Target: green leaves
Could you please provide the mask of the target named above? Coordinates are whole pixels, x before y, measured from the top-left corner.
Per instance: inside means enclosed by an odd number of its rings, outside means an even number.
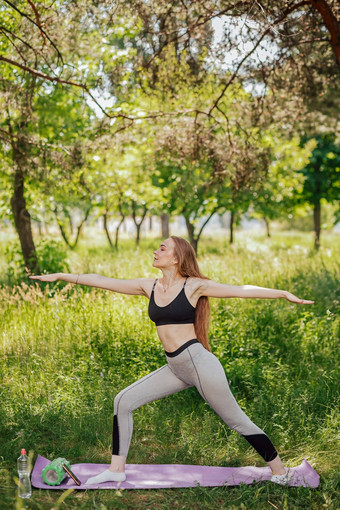
[[[308,164],[300,171],[305,178],[303,190],[303,197],[312,204],[318,202],[322,199],[332,202],[338,200],[340,195],[340,145],[336,143],[335,136],[332,132],[324,135],[318,135],[314,137],[315,143],[317,144],[313,151]],[[305,144],[308,141],[304,140]]]

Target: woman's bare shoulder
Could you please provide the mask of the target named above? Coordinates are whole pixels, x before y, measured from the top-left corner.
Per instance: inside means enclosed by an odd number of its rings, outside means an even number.
[[[189,277],[187,281],[187,285],[192,292],[192,294],[201,293],[202,289],[204,289],[208,280],[206,278],[194,277]]]
[[[156,279],[156,277],[152,278],[140,278],[140,284],[144,292],[144,295],[148,298],[150,298],[151,293],[153,285]]]

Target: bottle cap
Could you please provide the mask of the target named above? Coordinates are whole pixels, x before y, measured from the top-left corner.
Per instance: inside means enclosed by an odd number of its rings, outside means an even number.
[[[23,447],[23,449],[21,449],[21,455],[26,455],[26,451]]]

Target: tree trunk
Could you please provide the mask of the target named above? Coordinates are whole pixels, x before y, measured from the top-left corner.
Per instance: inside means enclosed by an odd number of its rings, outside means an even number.
[[[234,238],[233,234],[234,228],[234,223],[236,215],[237,214],[233,211],[230,211],[230,238],[229,240],[231,245],[233,242]]]
[[[111,239],[110,234],[108,230],[108,222],[107,224],[108,215],[107,210],[103,215],[103,224],[106,235],[111,248],[113,249],[113,244]]]
[[[60,230],[61,235],[65,242],[67,246],[71,249],[72,249],[72,247],[69,240],[67,236],[63,225],[59,220],[57,216],[57,210],[55,209],[54,211],[56,216],[56,220]]]
[[[168,238],[170,234],[169,225],[170,215],[166,213],[161,215],[161,235],[163,239]]]
[[[36,222],[37,224],[39,237],[41,237],[42,233],[42,225],[41,221],[38,221]]]
[[[195,238],[194,225],[190,223],[189,215],[188,217],[183,213],[185,219],[189,237],[190,241],[190,243],[194,249],[195,250],[195,254],[197,255],[198,243],[203,230],[212,217],[217,211],[219,207],[215,207],[215,209],[211,212],[207,218],[203,223],[198,233]]]
[[[74,226],[72,217],[69,211],[68,212],[67,210],[66,215],[69,221],[71,236],[73,236],[74,232]]]
[[[197,255],[197,248],[198,240],[194,235],[194,226],[190,221],[189,216],[188,218],[185,214],[184,216],[188,233],[188,235],[190,243],[194,250],[196,255]]]
[[[150,215],[149,220],[149,232],[152,232],[153,228],[153,219],[152,215]]]
[[[140,237],[141,223],[137,224],[136,225],[136,245],[139,246],[140,241]]]
[[[85,215],[79,226],[77,228],[77,232],[74,243],[72,244],[68,238],[64,226],[58,219],[57,212],[57,208],[55,208],[54,213],[55,213],[57,222],[62,236],[65,242],[69,247],[69,248],[73,250],[77,245],[80,235],[80,234],[87,219],[89,215],[92,205],[90,205],[85,213]]]
[[[314,203],[313,215],[314,223],[314,246],[316,250],[318,250],[320,246],[320,242],[321,222],[321,206],[320,201],[318,201]]]
[[[136,244],[138,247],[140,240],[140,231],[141,227],[146,215],[147,211],[147,207],[145,204],[143,207],[143,211],[141,219],[139,223],[138,224],[136,212],[137,212],[137,207],[138,207],[135,201],[133,199],[132,201],[132,215],[136,228]]]
[[[118,247],[119,231],[121,226],[123,225],[123,230],[125,226],[125,224],[124,219],[125,221],[125,216],[123,204],[120,199],[119,201],[118,204],[118,209],[120,213],[121,218],[119,223],[117,227],[116,226],[115,237],[115,247],[116,251],[118,251]]]
[[[116,229],[115,242],[115,248],[118,252],[118,242],[119,234],[119,230],[124,221],[125,217],[123,214],[121,217],[121,220],[118,225]]]
[[[266,226],[267,236],[269,238],[271,237],[270,230],[270,226],[268,218],[264,216],[263,218]]]
[[[325,0],[310,0],[311,5],[320,13],[327,28],[330,35],[331,43],[336,59],[339,69],[340,67],[340,26],[339,22],[337,18],[337,13],[335,5],[333,9],[332,3]]]
[[[31,221],[30,215],[26,207],[26,202],[24,196],[24,177],[21,165],[18,161],[18,155],[14,152],[14,159],[16,163],[16,167],[14,175],[14,187],[13,194],[10,201],[14,219],[15,227],[19,237],[25,265],[30,271],[36,274],[40,273],[35,247],[32,234]]]

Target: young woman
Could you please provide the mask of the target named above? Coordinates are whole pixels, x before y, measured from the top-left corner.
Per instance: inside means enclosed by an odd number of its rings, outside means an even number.
[[[108,481],[122,481],[126,480],[125,465],[133,430],[132,412],[147,403],[194,386],[204,399],[229,427],[241,434],[255,449],[270,466],[272,473],[271,481],[284,485],[288,484],[291,474],[288,468],[285,468],[274,446],[268,437],[240,408],[230,390],[224,370],[220,362],[210,349],[207,335],[210,313],[208,297],[221,298],[284,298],[293,303],[313,305],[314,301],[299,299],[288,291],[271,289],[248,285],[237,286],[218,283],[211,280],[201,274],[193,248],[186,240],[173,235],[161,243],[160,247],[154,253],[153,266],[163,273],[162,279],[141,278],[126,280],[115,279],[94,274],[83,274],[77,275],[60,273],[47,275],[31,276],[30,278],[50,282],[58,280],[105,289],[120,293],[146,296],[149,300],[149,317],[156,324],[159,337],[164,347],[167,363],[119,392],[114,399],[113,440],[112,458],[110,468],[86,481],[87,486]]]

